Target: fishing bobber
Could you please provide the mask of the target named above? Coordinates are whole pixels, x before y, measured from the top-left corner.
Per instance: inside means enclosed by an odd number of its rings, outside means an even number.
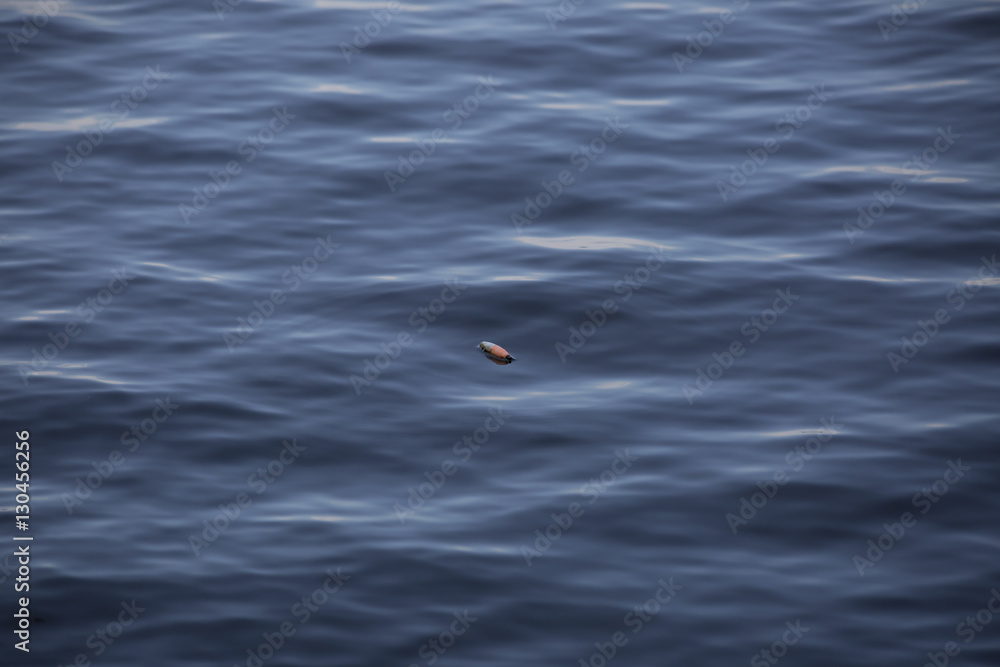
[[[500,346],[486,341],[479,343],[479,347],[490,360],[499,365],[505,365],[512,362],[516,359],[508,353],[505,349]]]

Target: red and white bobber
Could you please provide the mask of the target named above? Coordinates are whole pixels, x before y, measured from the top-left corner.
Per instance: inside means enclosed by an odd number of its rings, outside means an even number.
[[[479,344],[479,347],[490,360],[499,365],[504,365],[509,364],[516,359],[511,355],[502,347],[490,342],[484,341]]]

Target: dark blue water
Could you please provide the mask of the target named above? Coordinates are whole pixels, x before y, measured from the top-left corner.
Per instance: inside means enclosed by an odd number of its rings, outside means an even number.
[[[994,2],[717,2],[378,2],[363,0],[102,3],[13,1],[0,8],[0,296],[2,300],[0,538],[4,665],[703,665],[1000,665],[1000,509],[998,445],[998,109],[1000,7]],[[16,529],[15,443],[29,431],[29,530]],[[14,648],[20,596],[29,596],[30,654]],[[517,362],[495,366],[476,349],[484,339],[505,347]],[[30,544],[29,592],[17,592],[17,549]]]

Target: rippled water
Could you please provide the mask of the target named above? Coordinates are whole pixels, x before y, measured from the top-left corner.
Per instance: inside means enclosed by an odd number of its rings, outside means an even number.
[[[1000,9],[996,2],[759,2],[370,2],[363,0],[106,4],[45,0],[1,5],[0,218],[4,468],[3,665],[673,665],[996,665],[1000,660],[997,410],[998,189],[997,106]],[[14,649],[16,561],[14,535],[30,535],[30,654]],[[30,530],[15,530],[14,431],[30,430]],[[504,346],[518,361],[494,366],[476,348],[483,339]]]

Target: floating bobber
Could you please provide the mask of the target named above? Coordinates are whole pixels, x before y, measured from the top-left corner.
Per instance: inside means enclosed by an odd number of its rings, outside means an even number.
[[[499,365],[506,365],[516,360],[505,349],[500,346],[486,341],[479,343],[479,347],[490,360]]]

